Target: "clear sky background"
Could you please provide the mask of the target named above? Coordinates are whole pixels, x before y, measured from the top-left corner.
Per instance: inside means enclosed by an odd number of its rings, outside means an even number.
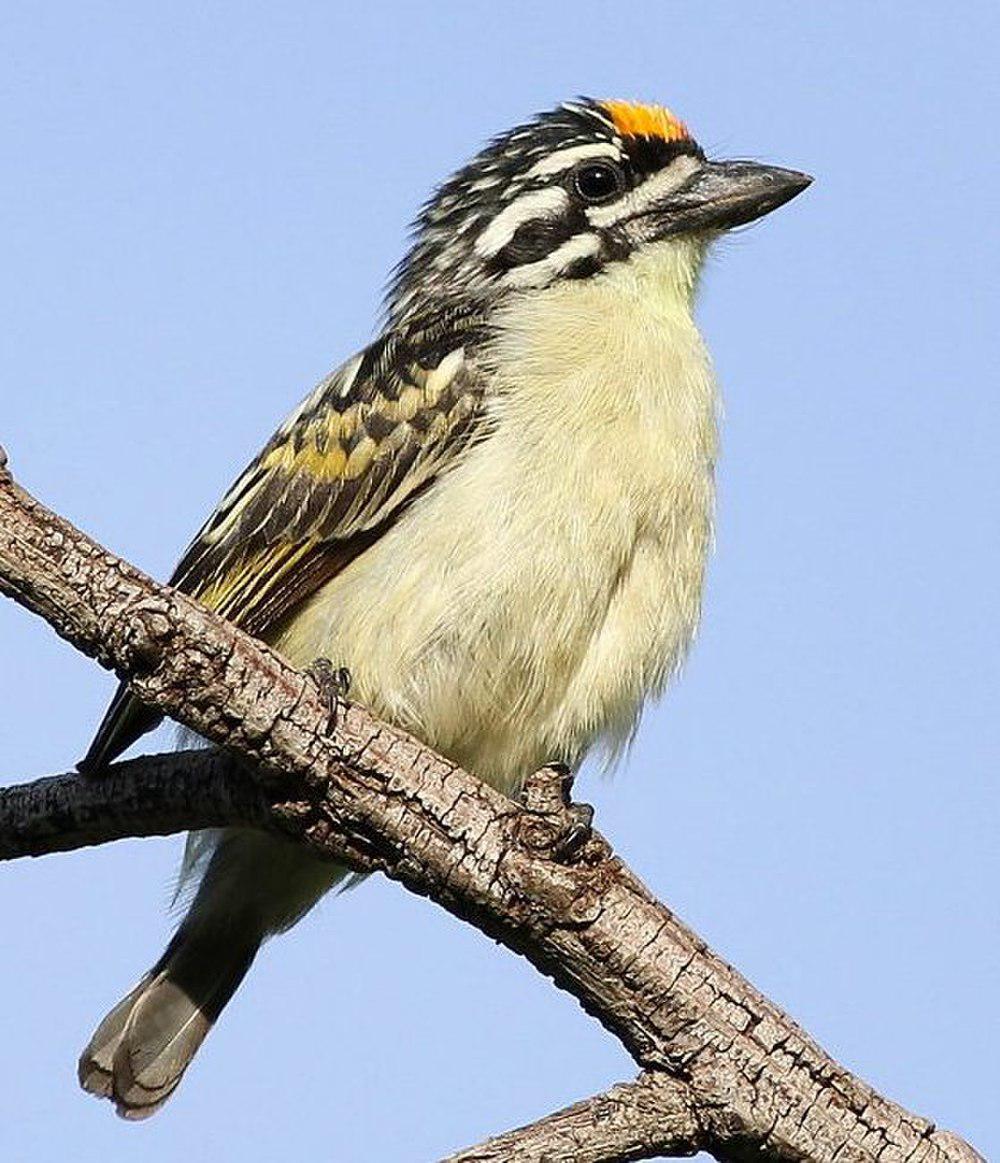
[[[893,1097],[1000,1156],[998,758],[998,146],[1000,11],[996,4],[608,3],[180,3],[6,3],[0,16],[0,438],[20,479],[51,507],[161,578],[230,480],[311,384],[369,338],[385,276],[403,249],[407,223],[432,186],[497,130],[577,93],[667,102],[717,156],[751,156],[813,172],[815,187],[769,220],[716,248],[699,311],[726,396],[718,531],[701,636],[682,680],[646,721],[617,779],[582,778],[600,826],[652,888],[846,1064]],[[110,846],[0,869],[0,1156],[15,1161],[428,1160],[594,1092],[633,1073],[625,1053],[567,997],[512,955],[397,886],[378,881],[322,907],[291,936],[268,946],[170,1105],[153,1122],[130,1126],[76,1089],[75,1057],[100,1015],[159,953],[170,930],[165,908],[181,841],[175,838]],[[22,610],[0,604],[0,777],[9,782],[68,768],[82,753],[114,682]]]

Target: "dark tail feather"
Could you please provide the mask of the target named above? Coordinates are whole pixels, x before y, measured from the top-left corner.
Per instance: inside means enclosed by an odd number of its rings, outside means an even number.
[[[127,684],[121,682],[85,756],[77,763],[77,768],[81,773],[88,774],[98,771],[116,758],[143,735],[157,726],[163,717],[160,712],[149,707],[132,694]]]
[[[141,1119],[154,1114],[175,1089],[196,1051],[247,972],[263,939],[260,933],[218,932],[207,933],[182,926],[157,964],[101,1022],[79,1060],[78,1074],[81,1085],[90,1093],[113,1100],[118,1114],[129,1119]]]

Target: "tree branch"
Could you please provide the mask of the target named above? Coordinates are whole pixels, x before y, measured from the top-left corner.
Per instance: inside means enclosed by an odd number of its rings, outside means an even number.
[[[97,778],[82,778],[74,772],[0,789],[0,860],[63,852],[125,838],[166,835],[182,831],[238,824],[263,826],[274,809],[261,787],[220,751],[202,750],[149,756],[111,765]]]
[[[450,1157],[444,1163],[529,1163],[540,1160],[550,1163],[622,1163],[664,1155],[692,1155],[709,1144],[702,1132],[689,1088],[662,1075],[642,1075],[635,1082],[617,1085],[606,1092],[580,1102],[525,1127],[494,1138]]]
[[[558,840],[570,822],[564,781],[548,770],[532,779],[522,807],[357,706],[345,706],[334,724],[310,677],[203,608],[115,558],[7,479],[0,480],[0,590],[47,620],[70,643],[130,680],[136,694],[248,763],[263,802],[262,818],[316,851],[365,870],[381,870],[528,958],[622,1041],[642,1070],[664,1086],[627,1092],[615,1118],[628,1122],[632,1095],[658,1102],[665,1134],[676,1118],[680,1083],[700,1128],[696,1141],[670,1141],[674,1150],[709,1149],[719,1160],[814,1160],[818,1162],[941,1163],[980,1159],[971,1147],[879,1095],[839,1065],[655,899],[596,832],[568,864],[556,858]],[[54,850],[124,834],[127,803],[134,808],[132,835],[225,822],[255,822],[260,805],[237,767],[220,761],[201,784],[187,757],[117,765],[112,782],[64,776],[35,793],[22,788],[8,794],[1,814],[5,852]],[[663,1149],[662,1142],[642,1146],[639,1130],[624,1150],[580,1158],[639,1159]],[[587,1103],[548,1120],[558,1140],[574,1118],[598,1120]],[[32,817],[13,837],[7,832],[14,800],[34,806]],[[66,838],[52,840],[69,813]],[[144,794],[151,808],[139,823]]]

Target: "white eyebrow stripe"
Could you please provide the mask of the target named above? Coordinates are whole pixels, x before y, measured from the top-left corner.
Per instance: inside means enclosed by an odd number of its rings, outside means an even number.
[[[596,255],[601,250],[601,241],[598,235],[584,231],[573,236],[544,258],[535,262],[512,268],[503,279],[505,284],[516,287],[529,287],[543,285],[566,269],[575,261]]]
[[[591,207],[585,213],[591,225],[599,227],[612,225],[618,221],[641,213],[681,186],[703,164],[692,155],[682,154],[662,170],[653,175],[623,197],[608,205]]]
[[[475,242],[475,252],[485,257],[491,257],[498,253],[511,239],[518,228],[525,223],[537,218],[553,216],[568,206],[568,194],[560,187],[550,187],[545,189],[527,192],[516,199],[497,215]]]
[[[523,176],[527,179],[545,176],[563,171],[586,159],[603,157],[618,159],[619,151],[609,143],[590,143],[582,145],[567,147],[549,155],[542,159],[529,169]]]

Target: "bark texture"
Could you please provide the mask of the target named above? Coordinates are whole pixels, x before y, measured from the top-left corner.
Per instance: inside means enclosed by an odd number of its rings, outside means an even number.
[[[312,679],[248,636],[105,551],[64,520],[53,515],[5,476],[0,482],[0,590],[45,619],[68,642],[129,680],[140,697],[249,763],[244,769],[217,756],[188,753],[115,764],[110,778],[59,777],[0,792],[0,856],[35,855],[114,839],[238,821],[282,829],[315,850],[366,871],[382,871],[520,953],[569,993],[627,1047],[642,1072],[637,1080],[453,1158],[461,1160],[628,1160],[707,1150],[721,1160],[813,1160],[817,1163],[968,1163],[981,1157],[963,1141],[893,1103],[843,1068],[660,903],[596,833],[568,857],[559,843],[574,823],[565,775],[546,768],[529,783],[524,804],[516,804],[356,705],[340,705],[334,721]]]

